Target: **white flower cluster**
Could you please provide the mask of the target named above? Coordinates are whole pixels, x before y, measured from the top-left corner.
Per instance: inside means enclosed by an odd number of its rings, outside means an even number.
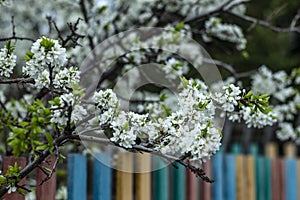
[[[291,123],[283,122],[285,123],[280,123],[279,126],[279,130],[276,131],[276,135],[278,139],[283,140],[283,141],[286,140],[290,139],[295,140],[300,136],[300,126],[296,129],[298,130],[294,130],[293,125]]]
[[[275,103],[274,107],[273,112],[277,119],[279,128],[276,132],[277,138],[281,140],[291,140],[299,142],[300,140],[299,128],[292,128],[294,123],[298,119],[296,118],[299,113],[300,105],[300,100],[299,89],[295,85],[299,84],[296,80],[300,77],[296,69],[289,75],[284,71],[282,70],[274,73],[265,66],[262,66],[255,75],[252,76],[252,90],[257,93],[267,93],[271,95],[271,97],[275,98]]]
[[[174,58],[170,58],[172,59],[167,60],[165,65],[163,65],[162,69],[166,74],[166,78],[170,79],[168,80],[173,80],[179,77],[180,77],[188,71],[188,67],[186,63],[178,60]]]
[[[256,127],[260,128],[267,125],[271,125],[276,121],[273,116],[273,112],[263,113],[258,109],[246,104],[241,107],[239,102],[246,93],[232,83],[223,87],[223,92],[210,93],[207,86],[201,80],[187,80],[183,78],[181,86],[182,90],[178,95],[178,100],[179,108],[173,111],[164,105],[164,100],[150,104],[140,110],[157,109],[157,112],[150,112],[146,115],[129,112],[119,111],[119,101],[111,89],[96,92],[93,98],[96,105],[96,114],[100,125],[109,125],[111,133],[110,140],[126,148],[132,148],[133,145],[140,144],[141,140],[146,139],[148,143],[152,144],[154,149],[165,154],[188,155],[189,160],[203,162],[216,152],[219,148],[221,144],[221,127],[218,127],[215,115],[217,107],[213,103],[215,101],[222,105],[223,110],[233,114],[237,120],[244,120],[249,127]]]
[[[242,99],[240,95],[242,92],[239,87],[235,86],[234,84],[230,84],[230,85],[223,86],[223,92],[217,92],[216,94],[216,98],[217,102],[221,104],[224,111],[233,112],[235,108],[238,104],[238,100]]]
[[[16,55],[8,51],[7,47],[4,47],[0,49],[0,77],[3,76],[9,78],[13,72],[13,70],[16,65]]]
[[[117,113],[119,106],[119,101],[116,95],[111,89],[106,89],[108,90],[101,90],[97,92],[95,92],[93,97],[93,101],[96,105],[97,111],[96,115],[99,121],[100,126],[101,125],[106,124],[111,122],[118,113]]]
[[[154,4],[154,1],[139,1],[135,0],[127,1],[119,0],[114,2],[108,1],[94,1],[89,14],[91,17],[89,18],[88,27],[87,33],[92,36],[99,35],[101,39],[102,37],[106,37],[115,33],[118,31],[126,30],[130,27],[132,27],[132,21],[136,21],[136,23],[140,23],[148,27],[155,26],[158,20],[157,17],[153,16],[151,8]],[[123,10],[124,7],[126,7],[126,11],[121,16],[119,10]],[[137,19],[137,13],[139,17]]]
[[[296,115],[297,115],[300,105],[300,96],[298,93],[297,95],[296,95],[289,101],[283,104],[279,104],[274,106],[274,112],[275,112],[279,122],[281,122],[287,120],[294,120]]]
[[[162,127],[162,132],[166,134],[160,143],[157,148],[164,153],[177,153],[181,155],[190,154],[190,160],[204,162],[220,148],[221,135],[220,131],[216,126],[214,121],[215,109],[211,99],[208,95],[207,86],[202,82],[198,80],[190,80],[185,83],[184,89],[179,94],[179,99],[180,109],[164,119],[159,119],[160,126]]]
[[[70,121],[70,124],[75,123],[81,120],[87,115],[87,111],[84,107],[80,105],[80,101],[79,98],[72,93],[66,93],[55,99],[54,98],[53,104],[50,109],[51,109],[52,114],[50,122],[57,124],[62,127],[66,126]]]
[[[204,41],[209,43],[212,39],[212,37],[215,37],[225,41],[230,41],[228,42],[236,43],[236,47],[238,50],[242,50],[246,48],[246,45],[247,41],[240,27],[234,24],[230,24],[222,23],[220,18],[215,17],[211,17],[205,24],[205,31],[206,33],[202,35]]]
[[[283,102],[288,98],[294,95],[295,93],[294,89],[292,87],[288,87],[288,85],[292,83],[290,79],[285,71],[279,71],[273,74],[271,70],[270,70],[265,66],[263,66],[259,68],[258,73],[252,76],[252,90],[257,93],[264,94],[266,93],[272,95],[277,99],[282,102]]]
[[[240,111],[242,118],[245,122],[249,128],[252,127],[256,128],[261,128],[265,126],[270,126],[274,124],[277,120],[274,116],[275,116],[274,112],[272,112],[272,111],[267,114],[262,113],[258,108],[256,111],[254,111],[249,107],[243,106],[241,110]]]
[[[110,140],[126,148],[130,148],[137,143],[137,139],[142,141],[145,140],[153,144],[155,149],[163,153],[178,154],[190,154],[189,159],[194,161],[198,160],[204,161],[217,151],[221,144],[221,134],[219,129],[215,125],[214,120],[215,108],[210,98],[207,97],[208,92],[207,87],[204,83],[198,80],[189,80],[179,94],[180,99],[179,101],[180,109],[170,115],[165,117],[153,118],[147,114],[139,114],[131,112],[118,111],[118,101],[112,90],[99,91],[93,96],[96,103],[97,113],[100,124],[107,123],[112,130],[112,135]],[[101,117],[105,113],[105,117]]]
[[[223,92],[216,92],[214,96],[215,100],[220,104],[223,110],[224,111],[228,112],[227,115],[231,121],[236,121],[241,122],[239,121],[244,120],[248,127],[254,127],[261,128],[265,126],[274,124],[277,121],[275,117],[275,113],[271,111],[267,113],[263,113],[260,109],[248,105],[240,104],[239,103],[239,102],[242,98],[242,93],[246,93],[241,91],[240,87],[233,85],[235,84],[230,84],[228,85],[223,86]],[[238,105],[241,108],[237,109]]]
[[[169,113],[174,112],[179,108],[178,99],[176,95],[172,93],[168,90],[163,90],[159,96],[159,98],[157,98],[157,94],[156,93],[156,98],[149,99],[151,100],[145,104],[139,104],[137,107],[139,113],[145,112],[148,113],[150,118],[155,120],[159,118],[163,118],[168,117]],[[141,98],[138,99],[142,100],[147,101],[147,99]],[[151,96],[151,93],[148,95],[147,96]]]
[[[146,40],[141,42],[139,37],[136,33],[132,33],[132,34],[122,41],[122,47],[126,49],[131,52],[125,54],[124,58],[124,62],[128,62],[130,63],[125,65],[124,70],[126,72],[138,65],[149,62],[149,57],[145,56],[148,54],[157,56],[155,61],[161,64],[162,68],[161,67],[162,73],[166,74],[166,78],[172,81],[188,73],[189,69],[188,63],[184,61],[174,58],[173,53],[183,55],[188,58],[196,65],[201,65],[203,60],[202,59],[201,49],[196,49],[199,47],[192,43],[187,43],[187,39],[191,38],[191,33],[188,26],[183,24],[179,24],[177,28],[171,26],[167,26],[160,34],[154,34]],[[162,46],[165,51],[161,51]]]
[[[29,53],[28,52],[25,58],[27,60],[26,64],[23,68],[23,74],[34,78],[35,82],[35,86],[38,88],[44,88],[42,87],[50,88],[52,83],[54,88],[70,89],[79,82],[79,72],[76,67],[64,68],[67,61],[66,49],[62,47],[57,40],[50,39],[45,37],[43,37],[34,42]]]
[[[80,79],[80,73],[76,67],[73,66],[69,68],[65,68],[58,73],[55,77],[53,81],[54,87],[69,88],[70,88],[78,83]]]
[[[101,90],[95,93],[93,97],[93,100],[96,105],[96,116],[99,122],[99,125],[105,125],[103,124],[109,125],[113,132],[110,140],[126,148],[132,148],[136,143],[137,136],[147,135],[147,137],[151,136],[155,134],[155,127],[148,119],[148,115],[143,115],[132,112],[125,112],[119,110],[119,102],[115,93],[110,89],[105,90]]]
[[[136,140],[137,136],[143,129],[146,125],[147,121],[147,115],[140,115],[132,112],[126,113],[122,111],[117,115],[117,117],[111,123],[110,127],[111,127],[113,131],[113,136],[109,139],[113,142],[115,142],[122,146],[126,148],[132,148],[132,146],[136,144]]]
[[[239,5],[239,2],[241,2],[241,0],[233,0],[229,3],[228,1],[224,0],[203,0],[199,1],[195,0],[187,0],[181,1],[171,0],[173,1],[167,0],[163,0],[162,2],[166,3],[166,7],[165,9],[170,12],[174,12],[175,11],[182,15],[183,16],[190,18],[201,15],[205,15],[207,13],[211,12],[211,11],[219,8],[220,6],[227,5],[225,8],[229,7],[233,7],[232,11],[239,13],[244,13],[245,11],[245,6],[242,4]],[[231,6],[235,4],[236,6]]]

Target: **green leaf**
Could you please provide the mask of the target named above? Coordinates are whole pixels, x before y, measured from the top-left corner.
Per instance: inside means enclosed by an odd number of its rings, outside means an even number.
[[[269,98],[269,94],[262,94],[264,95],[260,95],[259,98],[264,99]]]
[[[160,101],[164,101],[167,97],[168,96],[164,93],[162,94],[160,94],[159,99],[160,97]]]
[[[63,154],[59,154],[60,159],[66,159],[66,158]]]
[[[10,128],[13,133],[20,134],[25,134],[27,130],[28,129],[22,128],[21,128],[10,126]]]
[[[24,57],[25,60],[28,61],[29,61],[33,58],[34,54],[32,52],[28,51]]]
[[[24,196],[25,196],[27,192],[25,192],[27,191],[22,188],[19,188],[18,186],[17,191],[18,193]]]
[[[258,106],[260,107],[258,107],[260,111],[264,114],[268,114],[271,110],[272,112],[272,107],[269,107],[265,108]]]
[[[6,177],[5,177],[1,175],[0,176],[0,185],[4,184],[5,182],[6,184]]]
[[[184,26],[184,22],[183,21],[179,23],[175,26],[175,30],[178,31],[182,30],[182,29]]]
[[[249,91],[248,92],[248,93],[243,97],[248,98],[253,95],[253,91],[251,90]]]
[[[189,83],[189,81],[184,77],[180,77],[180,79],[183,85],[183,87],[187,87],[187,86]]]
[[[53,142],[53,138],[50,133],[46,133],[45,135],[47,140],[49,144],[52,144]]]
[[[171,109],[166,106],[167,105],[162,104],[161,106],[162,108],[165,112],[167,116],[171,115],[172,112]]]
[[[20,122],[19,125],[20,126],[23,128],[24,128],[30,124],[29,122],[23,121],[25,122]]]
[[[15,49],[15,48],[16,47],[11,45],[11,40],[7,40],[9,41],[6,41],[6,45],[7,53],[8,55],[12,54]]]
[[[199,102],[198,105],[197,109],[201,111],[201,110],[205,109],[208,104],[208,102],[203,103]]]
[[[48,149],[48,145],[40,145],[42,146],[37,146],[36,149],[38,151],[42,151],[46,149],[47,147]]]
[[[40,41],[40,45],[44,47],[45,49],[45,51],[50,51],[53,46],[54,48],[55,43],[50,39],[45,37],[43,37],[41,43]]]
[[[103,6],[97,9],[99,15],[100,14],[103,12],[107,9],[107,6]]]

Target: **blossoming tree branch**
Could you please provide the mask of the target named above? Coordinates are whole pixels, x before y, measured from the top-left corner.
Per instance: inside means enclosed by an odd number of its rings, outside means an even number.
[[[238,73],[234,67],[222,61],[197,54],[197,47],[184,41],[188,37],[200,43],[209,43],[216,40],[232,47],[237,51],[243,51],[247,46],[245,31],[237,24],[232,24],[221,17],[226,14],[255,26],[262,26],[277,32],[290,32],[298,34],[300,30],[298,23],[299,15],[295,15],[289,27],[278,27],[266,21],[246,15],[248,1],[244,0],[227,1],[221,0],[193,1],[171,1],[167,0],[157,1],[91,1],[79,0],[71,2],[62,0],[57,2],[43,1],[34,2],[29,11],[19,10],[17,0],[8,1],[2,0],[0,4],[1,14],[1,26],[6,23],[1,33],[0,66],[0,129],[5,141],[5,150],[7,155],[24,156],[30,158],[26,167],[22,169],[16,164],[9,167],[7,173],[0,175],[1,197],[7,192],[18,192],[24,194],[31,190],[25,185],[20,185],[19,181],[28,175],[51,155],[56,156],[56,163],[53,168],[48,170],[46,179],[50,178],[59,160],[64,159],[63,150],[66,145],[80,140],[95,141],[103,145],[114,145],[122,149],[138,152],[148,152],[179,163],[183,165],[205,181],[213,182],[199,166],[217,152],[221,145],[223,123],[218,120],[226,117],[230,120],[245,123],[248,127],[261,128],[268,126],[277,126],[276,134],[279,139],[298,142],[300,137],[299,115],[300,103],[299,87],[300,81],[300,68],[296,68],[289,73],[282,71],[273,72],[263,65],[256,72]],[[113,89],[122,76],[137,67],[148,63],[157,63],[160,71],[175,90],[170,90],[157,86],[140,87],[128,100]],[[209,84],[196,71],[197,66],[212,64],[232,74],[224,81],[217,81]],[[132,32],[117,35],[120,40],[111,44],[100,52],[93,50],[102,42],[133,27],[163,27],[158,34]],[[90,56],[108,66],[97,80],[88,72],[94,70],[93,65],[84,69],[80,67],[85,58]],[[116,58],[106,60],[101,58],[110,57],[115,47],[124,53]],[[242,77],[250,77],[251,86],[243,86]],[[88,78],[94,90],[82,85]],[[136,73],[146,79],[152,79],[151,74]],[[188,53],[193,64],[179,55]],[[124,109],[122,101],[130,101],[129,109]],[[163,51],[160,47],[167,47],[174,51]],[[85,135],[89,131],[95,135]]]

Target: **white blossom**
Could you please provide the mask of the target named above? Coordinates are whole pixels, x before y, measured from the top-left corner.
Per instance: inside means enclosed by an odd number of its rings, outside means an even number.
[[[57,40],[50,39],[45,37],[42,37],[32,44],[31,51],[27,53],[26,57],[25,57],[27,61],[25,65],[22,70],[24,75],[34,78],[35,82],[35,86],[38,88],[50,88],[52,83],[55,88],[67,89],[71,89],[75,85],[79,83],[79,77],[80,73],[76,67],[72,67],[68,68],[66,66],[67,58],[66,49],[61,46]]]
[[[53,104],[50,109],[51,109],[52,114],[50,122],[58,124],[61,126],[66,126],[69,120],[70,120],[70,124],[75,123],[83,119],[87,114],[87,112],[85,108],[81,105],[80,106],[80,101],[76,95],[75,97],[73,93],[72,93],[67,93],[60,96],[57,104]]]
[[[216,94],[216,99],[220,104],[224,110],[224,111],[233,112],[235,108],[238,104],[238,100],[240,100],[241,96],[240,97],[241,91],[242,90],[238,87],[232,84],[228,85],[222,87],[223,91],[225,91],[224,93],[218,92]]]
[[[296,132],[293,127],[292,124],[288,123],[280,123],[279,126],[280,129],[276,131],[276,136],[281,140],[286,140],[290,139],[295,140],[297,136],[296,133]]]
[[[242,115],[243,120],[244,120],[248,127],[261,128],[268,125],[272,125],[277,121],[275,117],[274,119],[275,114],[272,111],[267,114],[262,113],[258,108],[257,111],[250,110],[252,109],[249,107],[243,106],[240,112]]]
[[[234,24],[230,24],[222,23],[220,18],[215,17],[211,17],[205,24],[206,34],[203,34],[203,37],[204,41],[209,42],[211,41],[211,36],[216,37],[222,40],[227,41],[234,43],[236,43],[236,47],[238,50],[242,50],[246,48],[246,45],[247,41],[245,38],[241,28],[238,26]]]
[[[71,67],[69,68],[65,68],[58,73],[56,75],[53,81],[54,87],[59,88],[72,88],[72,86],[76,85],[79,83],[80,77],[80,73],[77,69],[76,67]]]
[[[166,77],[170,79],[171,80],[173,80],[180,77],[187,72],[187,68],[188,68],[185,62],[180,61],[174,58],[172,58],[167,60],[165,65],[163,65],[162,70],[166,73]]]
[[[8,191],[8,195],[9,194],[13,193],[17,191],[17,187],[9,185],[7,187]]]
[[[119,106],[119,99],[118,101],[116,94],[110,89],[106,89],[108,90],[101,90],[97,92],[95,92],[93,97],[93,101],[96,105],[96,113],[99,120],[99,124],[102,125],[111,122],[116,114],[117,110]]]
[[[266,94],[272,95],[276,98],[282,102],[283,102],[288,98],[294,94],[294,90],[290,87],[287,87],[291,82],[286,73],[287,72],[281,71],[276,72],[278,73],[274,73],[265,66],[263,66],[259,68],[258,73],[252,76],[252,89],[255,93],[262,94]]]
[[[3,76],[9,78],[13,72],[13,70],[16,65],[16,58],[17,58],[15,54],[9,52],[9,50],[5,47],[0,49],[0,77]]]

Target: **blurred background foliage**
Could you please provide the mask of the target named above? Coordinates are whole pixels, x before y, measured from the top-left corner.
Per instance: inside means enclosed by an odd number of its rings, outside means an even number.
[[[279,33],[258,25],[252,27],[252,24],[225,14],[225,18],[230,22],[234,21],[242,27],[243,27],[248,40],[247,47],[243,52],[234,51],[234,47],[226,46],[223,44],[214,43],[207,46],[207,51],[217,59],[224,61],[234,66],[238,72],[242,72],[251,70],[255,70],[263,64],[265,65],[274,71],[281,70],[285,70],[289,71],[294,67],[300,67],[300,38],[298,33]],[[246,14],[261,19],[267,20],[272,24],[281,27],[289,27],[290,23],[299,10],[300,12],[300,0],[294,0],[287,1],[283,0],[270,0],[268,1],[252,0],[247,6]]]

